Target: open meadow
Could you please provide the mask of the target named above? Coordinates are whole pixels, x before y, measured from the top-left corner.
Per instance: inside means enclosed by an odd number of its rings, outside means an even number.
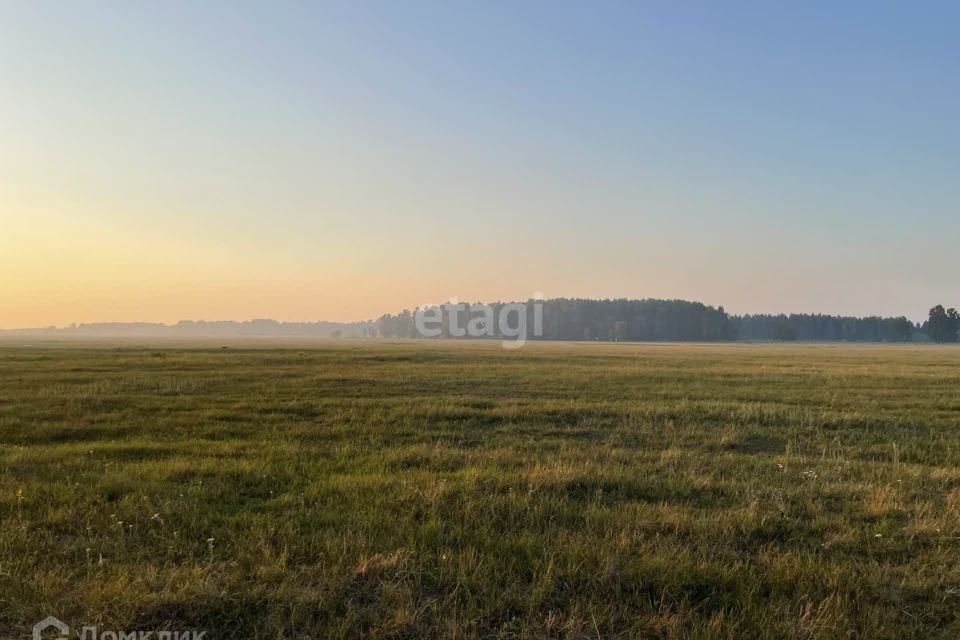
[[[53,614],[78,630],[85,625],[127,630],[207,630],[206,638],[960,638],[960,349],[929,346],[723,345],[540,343],[510,352],[495,342],[352,341],[196,343],[46,343],[0,342],[0,638],[28,637],[34,622]]]

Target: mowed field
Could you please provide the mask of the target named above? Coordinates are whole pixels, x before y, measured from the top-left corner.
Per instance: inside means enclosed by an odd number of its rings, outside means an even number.
[[[25,637],[34,622],[54,614],[78,630],[85,624],[120,630],[206,630],[209,638],[960,638],[960,349],[925,346],[823,346],[536,344],[511,352],[494,343],[317,341],[303,344],[221,343],[24,344],[0,342],[0,637]]]

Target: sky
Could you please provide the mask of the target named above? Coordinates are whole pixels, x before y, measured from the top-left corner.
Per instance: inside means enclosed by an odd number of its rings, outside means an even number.
[[[729,312],[810,312],[923,316],[932,304],[960,305],[956,252],[960,221],[960,4],[954,2],[317,2],[31,2],[0,2],[0,328],[64,325],[75,322],[201,319],[358,320],[455,297],[461,300],[524,300],[539,292],[548,297],[684,298],[724,306]]]

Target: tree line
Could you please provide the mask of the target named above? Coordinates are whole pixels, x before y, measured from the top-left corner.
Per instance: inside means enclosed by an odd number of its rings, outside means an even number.
[[[609,341],[838,341],[861,342],[931,342],[943,343],[960,341],[960,312],[939,305],[932,308],[926,323],[915,323],[904,317],[860,317],[817,314],[768,314],[730,315],[723,308],[682,300],[638,299],[557,299],[528,301],[528,310],[536,303],[542,305],[542,335],[529,335],[527,339]],[[416,310],[405,310],[398,314],[385,314],[375,321],[370,332],[385,338],[419,338],[415,320]],[[444,327],[440,337],[454,337]]]
[[[923,330],[930,340],[939,343],[954,343],[960,341],[960,313],[954,308],[945,309],[942,305],[938,305],[930,309],[928,319],[924,325]]]
[[[924,323],[914,323],[905,317],[858,317],[817,314],[774,314],[730,315],[723,308],[682,300],[640,299],[559,299],[531,300],[526,302],[528,339],[576,341],[814,341],[883,342],[924,342],[951,343],[960,342],[960,311],[940,305],[934,306]],[[73,336],[268,337],[422,338],[417,329],[415,309],[380,316],[377,320],[348,323],[324,322],[279,322],[268,319],[244,321],[184,321],[171,325],[156,323],[99,323],[5,331],[0,334]],[[540,306],[541,334],[533,333],[535,304]],[[443,323],[439,337],[457,337],[462,334]],[[507,303],[488,304],[498,316]]]
[[[905,317],[888,318],[873,316],[865,318],[816,314],[799,314],[781,315],[762,314],[741,316],[732,318],[737,327],[737,337],[742,340],[771,341],[839,341],[872,342],[911,342],[921,329]]]

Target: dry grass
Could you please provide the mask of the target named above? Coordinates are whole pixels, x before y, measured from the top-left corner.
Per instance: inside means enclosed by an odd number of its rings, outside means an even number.
[[[960,350],[936,347],[632,345],[536,344],[511,352],[489,343],[287,343],[280,349],[261,344],[123,344],[0,346],[0,636],[20,637],[37,620],[53,613],[68,622],[128,630],[205,629],[214,638],[946,638],[960,635]]]

